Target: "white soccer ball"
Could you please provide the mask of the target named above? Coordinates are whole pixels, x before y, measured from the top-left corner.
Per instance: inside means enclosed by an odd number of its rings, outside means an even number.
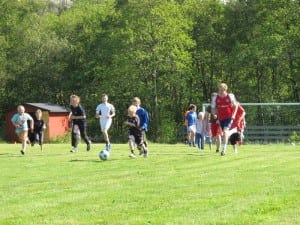
[[[110,153],[106,150],[101,150],[99,153],[99,157],[100,159],[105,161],[106,160],[110,157]]]

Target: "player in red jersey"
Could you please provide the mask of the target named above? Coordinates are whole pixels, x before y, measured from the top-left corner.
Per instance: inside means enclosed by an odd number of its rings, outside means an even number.
[[[229,134],[229,130],[231,126],[232,122],[235,118],[237,109],[237,103],[234,94],[230,93],[227,92],[228,87],[225,83],[221,83],[218,88],[219,88],[219,90],[218,95],[213,98],[211,103],[213,115],[214,113],[215,115],[217,111],[217,118],[221,127],[223,131],[222,144],[222,149],[221,154],[223,157],[226,153],[227,145]]]
[[[211,105],[208,105],[206,109],[206,111],[208,114],[210,128],[210,132],[209,136],[211,136],[211,138],[215,140],[216,144],[216,152],[218,153],[220,149],[221,141],[222,131],[219,124],[217,120],[217,116],[212,114],[212,109]],[[211,94],[211,99],[215,98],[217,95],[216,91]],[[209,144],[211,145],[211,141]],[[211,149],[211,146],[210,147]]]
[[[237,144],[241,144],[243,139],[243,133],[245,126],[245,117],[246,113],[244,108],[238,103],[237,106],[237,110],[235,118],[231,126],[230,131],[229,141],[233,147],[234,151],[234,153],[237,153]]]

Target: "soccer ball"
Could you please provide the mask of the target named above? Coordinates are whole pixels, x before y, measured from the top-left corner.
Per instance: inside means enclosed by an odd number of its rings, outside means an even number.
[[[110,153],[106,150],[101,150],[99,153],[99,158],[102,160],[106,160],[110,157]]]

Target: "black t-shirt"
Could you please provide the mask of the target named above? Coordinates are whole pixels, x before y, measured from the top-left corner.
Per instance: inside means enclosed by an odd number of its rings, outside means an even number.
[[[71,104],[70,108],[72,112],[72,115],[75,116],[85,116],[86,118],[86,114],[84,108],[80,105],[76,106],[78,107],[73,107]],[[72,120],[73,124],[84,125],[86,123],[86,119],[74,119]]]
[[[35,120],[34,123],[34,132],[39,132],[43,131],[44,123],[44,121],[42,120]]]
[[[134,124],[135,126],[136,127],[130,126],[129,127],[129,134],[131,135],[138,136],[142,136],[141,130],[139,128],[140,120],[138,116],[130,117],[128,115],[127,121]]]

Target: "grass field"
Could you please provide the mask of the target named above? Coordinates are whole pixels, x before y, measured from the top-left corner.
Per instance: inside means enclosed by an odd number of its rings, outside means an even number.
[[[91,152],[86,152],[84,143],[80,145],[81,151],[76,154],[69,153],[70,146],[66,144],[46,144],[44,152],[40,152],[38,146],[28,146],[28,150],[25,156],[20,155],[20,144],[0,144],[0,167],[1,171],[0,186],[1,201],[0,214],[0,224],[25,225],[37,224],[62,225],[92,224],[127,225],[180,225],[198,224],[223,225],[237,225],[248,224],[277,225],[284,224],[289,225],[300,224],[300,147],[289,145],[248,145],[240,146],[238,155],[234,155],[230,147],[227,155],[223,157],[213,151],[205,150],[201,152],[195,148],[190,148],[182,144],[171,145],[151,144],[149,158],[142,158],[130,159],[127,144],[114,144],[110,159],[106,161],[99,160],[98,152],[103,148],[103,144],[93,144]]]

